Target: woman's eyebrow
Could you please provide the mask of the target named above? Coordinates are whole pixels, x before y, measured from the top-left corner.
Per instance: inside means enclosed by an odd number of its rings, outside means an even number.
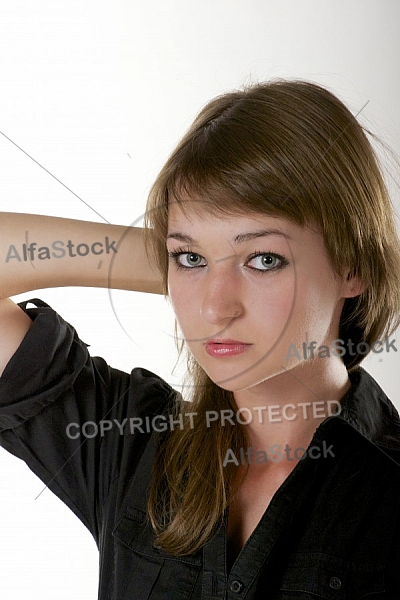
[[[241,234],[239,234],[233,239],[233,243],[237,244],[261,237],[274,235],[283,237],[287,239],[293,239],[289,235],[278,229],[266,229]]]
[[[287,239],[292,239],[289,235],[277,229],[265,229],[239,234],[233,238],[232,242],[236,245],[256,238],[274,235],[283,237]],[[192,244],[197,244],[197,241],[190,236],[179,232],[173,232],[167,235],[167,239],[173,238],[185,243]]]

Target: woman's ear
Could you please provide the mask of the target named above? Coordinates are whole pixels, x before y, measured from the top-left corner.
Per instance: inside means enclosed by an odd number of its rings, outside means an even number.
[[[360,276],[348,269],[347,269],[344,274],[343,280],[342,297],[348,298],[357,296],[361,294],[365,289],[365,287]]]

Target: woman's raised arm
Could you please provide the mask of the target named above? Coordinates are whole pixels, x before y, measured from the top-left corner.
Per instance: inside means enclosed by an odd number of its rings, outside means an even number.
[[[54,287],[74,286],[111,288],[153,293],[162,293],[161,275],[150,264],[145,251],[143,236],[143,229],[39,215],[1,212],[0,221],[0,376],[32,324],[29,317],[8,297],[33,290]]]
[[[162,293],[161,274],[150,265],[145,251],[142,228],[130,227],[31,214],[0,212],[0,299],[36,289],[70,286],[99,287],[154,293]]]

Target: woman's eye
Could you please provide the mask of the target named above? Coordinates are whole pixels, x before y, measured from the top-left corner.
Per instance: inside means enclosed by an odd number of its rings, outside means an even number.
[[[252,268],[262,271],[272,270],[278,267],[282,264],[282,260],[277,256],[273,254],[258,254],[251,259],[248,263]]]
[[[254,253],[245,264],[252,270],[260,272],[265,272],[277,270],[286,265],[287,263],[286,259],[280,255],[276,255],[273,253]],[[179,249],[175,251],[168,252],[170,259],[172,259],[178,269],[186,269],[188,270],[207,266],[207,263],[204,257],[196,253]]]
[[[204,258],[200,255],[196,253],[190,252],[171,252],[170,255],[174,260],[177,266],[181,268],[193,268],[201,266],[205,266],[204,262]]]
[[[187,253],[181,255],[181,261],[184,266],[194,267],[196,266],[200,266],[202,260],[201,256],[195,253]]]

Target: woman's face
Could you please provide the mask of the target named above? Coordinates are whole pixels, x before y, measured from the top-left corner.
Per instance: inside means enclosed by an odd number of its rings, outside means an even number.
[[[347,285],[333,273],[321,234],[298,226],[285,219],[263,215],[211,217],[207,212],[190,211],[190,204],[185,205],[185,215],[175,202],[169,208],[169,219],[167,249],[170,256],[168,280],[169,293],[180,328],[193,355],[213,381],[225,389],[236,391],[252,387],[289,369],[299,367],[304,358],[293,357],[293,343],[302,356],[302,343],[316,341],[318,346],[338,338],[338,325]]]

